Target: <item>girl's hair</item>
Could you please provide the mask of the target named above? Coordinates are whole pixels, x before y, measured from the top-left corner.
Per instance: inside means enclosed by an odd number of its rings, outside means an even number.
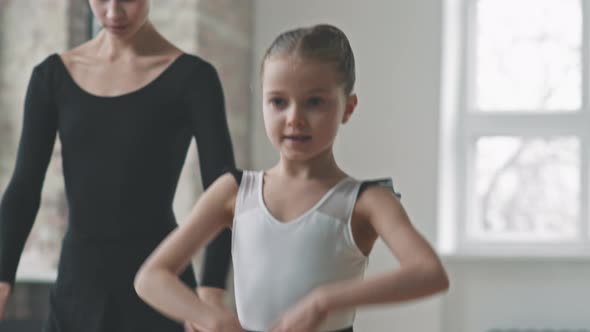
[[[347,37],[341,30],[334,26],[322,24],[309,27],[299,28],[287,31],[279,35],[273,42],[264,55],[261,68],[263,72],[265,62],[270,58],[276,56],[296,55],[307,59],[318,60],[324,62],[331,62],[336,66],[341,82],[344,86],[344,91],[348,95],[353,91],[355,80],[355,62],[353,52]]]

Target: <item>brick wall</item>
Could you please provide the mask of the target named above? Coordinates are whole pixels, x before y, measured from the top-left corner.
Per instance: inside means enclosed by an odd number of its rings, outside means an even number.
[[[22,110],[25,92],[33,67],[50,54],[61,51],[68,46],[68,27],[67,14],[68,2],[64,0],[0,0],[0,85],[0,190],[4,191],[14,166],[18,139],[22,124]],[[57,263],[59,243],[65,224],[65,202],[59,155],[59,142],[54,153],[54,158],[49,166],[42,195],[43,201],[37,220],[26,247],[27,254],[23,255],[21,270],[38,271],[40,278],[51,277],[45,274],[54,270]],[[7,310],[7,318],[40,320],[44,318],[47,306],[48,283],[31,282],[17,284],[14,290],[10,305]],[[37,255],[44,255],[43,264],[31,264],[38,262]]]
[[[0,127],[4,130],[0,131],[0,139],[3,143],[0,152],[0,188],[4,189],[13,170],[18,139],[22,124],[22,110],[27,84],[34,66],[51,54],[67,48],[68,36],[67,8],[68,4],[66,0],[3,0],[3,6],[0,33],[1,54],[0,61]],[[43,200],[38,219],[31,234],[31,241],[27,242],[20,275],[35,271],[44,275],[55,270],[61,236],[65,225],[65,201],[58,142],[53,159],[49,166],[42,195]],[[45,258],[42,263],[37,259],[41,255]]]

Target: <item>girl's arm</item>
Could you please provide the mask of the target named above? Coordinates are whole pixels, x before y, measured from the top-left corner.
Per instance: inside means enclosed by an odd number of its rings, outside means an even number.
[[[365,190],[358,200],[355,209],[355,216],[369,223],[398,259],[400,264],[399,268],[387,273],[361,280],[349,280],[327,284],[314,290],[292,308],[271,328],[270,332],[299,331],[311,331],[316,329],[329,313],[363,305],[393,303],[415,299],[433,294],[447,289],[449,285],[445,270],[433,249],[414,228],[399,201],[390,190],[383,187],[373,186]]]
[[[194,254],[225,228],[230,227],[233,219],[233,208],[238,188],[236,181],[231,174],[225,174],[213,183],[198,201],[190,214],[189,219],[167,237],[150,256],[143,265],[136,276],[134,285],[139,296],[146,302],[164,314],[178,321],[188,321],[202,331],[241,331],[235,318],[219,308],[207,305],[200,300],[194,291],[181,282],[177,275],[186,268]]]
[[[413,227],[403,207],[391,191],[382,187],[374,186],[367,189],[360,197],[354,210],[362,220],[366,220],[383,240],[399,261],[400,267],[390,272],[361,280],[348,281],[331,284],[316,290],[320,311],[329,312],[362,305],[392,303],[411,300],[423,297],[446,290],[449,286],[449,281],[443,266],[433,249],[421,235]]]

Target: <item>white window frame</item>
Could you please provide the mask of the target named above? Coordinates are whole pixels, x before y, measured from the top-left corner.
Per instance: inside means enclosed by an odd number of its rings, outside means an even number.
[[[443,49],[441,90],[440,157],[438,214],[439,218],[439,249],[443,254],[452,255],[519,256],[578,256],[590,257],[590,216],[588,207],[590,182],[590,86],[589,82],[590,58],[590,4],[584,0],[579,0],[582,7],[582,106],[577,112],[535,113],[507,112],[498,113],[488,112],[469,112],[474,94],[473,90],[475,43],[475,5],[478,0],[445,0],[444,10]],[[466,232],[470,211],[468,198],[473,196],[469,191],[474,180],[474,154],[476,137],[500,135],[527,137],[547,137],[555,135],[575,136],[580,140],[580,201],[578,237],[574,242],[558,244],[470,241]]]

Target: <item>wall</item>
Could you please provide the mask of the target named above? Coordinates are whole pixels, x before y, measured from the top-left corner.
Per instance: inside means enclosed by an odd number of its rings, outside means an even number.
[[[359,178],[393,176],[397,189],[403,193],[403,203],[419,231],[432,243],[436,243],[438,232],[438,205],[439,130],[441,94],[441,60],[443,45],[443,2],[432,0],[401,1],[379,0],[361,2],[350,0],[297,0],[256,1],[255,22],[255,58],[251,68],[258,69],[260,57],[276,35],[289,28],[320,23],[332,23],[342,28],[349,37],[357,59],[359,107],[350,124],[344,127],[335,146],[336,158],[347,171]],[[443,297],[388,308],[362,310],[355,325],[359,331],[484,332],[494,327],[526,327],[573,328],[590,327],[590,310],[587,303],[590,298],[590,259],[575,259],[511,257],[505,258],[445,257],[451,278],[451,291]],[[265,135],[261,113],[258,78],[255,74],[253,84],[255,91],[252,108],[254,113],[252,143],[254,168],[269,167],[277,158]],[[372,254],[368,274],[393,268],[395,263],[388,251],[380,244]]]

